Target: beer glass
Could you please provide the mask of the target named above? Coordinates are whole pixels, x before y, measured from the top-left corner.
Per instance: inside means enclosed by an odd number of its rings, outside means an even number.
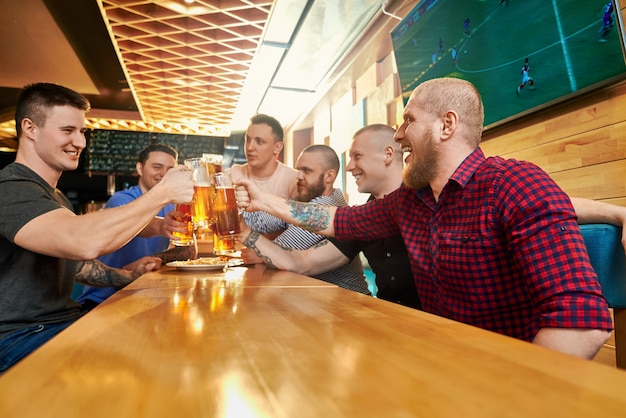
[[[208,228],[213,222],[212,206],[214,191],[211,180],[209,169],[209,164],[207,160],[203,158],[191,158],[184,160],[184,163],[192,172],[194,183],[194,192],[192,210],[192,216],[194,224],[196,228]]]
[[[235,235],[231,235],[223,236],[217,233],[215,229],[215,225],[213,225],[213,252],[217,255],[225,255],[234,253],[235,251],[236,240]]]
[[[176,246],[188,246],[192,244],[193,240],[194,229],[194,225],[192,219],[192,203],[186,204],[176,204],[174,211],[175,211],[175,219],[179,222],[186,223],[187,227],[185,232],[174,231],[172,234],[174,235],[175,239],[171,240],[171,243]]]
[[[222,171],[223,155],[217,154],[211,154],[203,153],[203,158],[207,160],[209,164],[209,171],[211,175]]]
[[[215,220],[215,231],[222,236],[236,235],[240,234],[239,212],[235,196],[235,192],[229,172],[221,172],[212,175],[213,181],[215,188],[215,198],[213,202],[213,212]]]

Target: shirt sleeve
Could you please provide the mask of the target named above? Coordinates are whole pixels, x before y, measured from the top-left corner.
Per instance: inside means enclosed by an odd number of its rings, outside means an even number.
[[[337,208],[334,219],[335,238],[342,240],[357,240],[366,241],[400,235],[399,223],[397,219],[400,214],[398,209],[400,206],[399,198],[403,187],[386,196],[382,199],[373,200],[361,205],[355,206],[345,206]]]
[[[288,225],[287,229],[275,238],[273,242],[281,247],[304,250],[309,248],[323,239],[325,237],[292,225]]]
[[[523,274],[527,288],[533,300],[538,301],[539,327],[613,329],[607,303],[603,296],[595,272],[591,266],[584,242],[576,221],[576,215],[568,197],[547,174],[532,164],[516,164],[504,172],[497,195],[492,203],[502,215],[502,222],[514,261]]]
[[[254,212],[244,212],[242,216],[246,224],[253,230],[263,234],[281,231],[285,229],[287,225],[284,221],[268,213],[260,211]]]
[[[58,201],[50,197],[50,194],[42,187],[36,183],[28,180],[5,182],[0,183],[0,194],[4,196],[11,196],[11,199],[3,199],[1,206],[2,215],[0,218],[0,233],[12,242],[19,230],[26,224],[39,216],[56,209],[62,208],[69,209]]]

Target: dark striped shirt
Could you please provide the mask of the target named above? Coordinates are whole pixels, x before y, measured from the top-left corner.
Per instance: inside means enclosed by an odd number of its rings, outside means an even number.
[[[273,242],[284,248],[297,249],[304,250],[309,248],[324,239],[324,237],[296,226],[286,223],[264,212],[255,212],[255,221],[259,225],[272,226],[269,228],[285,229],[282,233],[275,238]],[[371,294],[368,289],[363,270],[362,264],[360,258],[356,255],[349,263],[337,268],[312,277],[332,283],[344,288],[366,294]],[[335,206],[346,206],[347,203],[340,189],[334,189],[332,196],[319,196],[309,201],[312,203]]]

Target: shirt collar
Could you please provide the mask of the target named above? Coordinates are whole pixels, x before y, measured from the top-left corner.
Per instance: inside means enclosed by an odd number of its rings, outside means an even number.
[[[464,187],[472,177],[476,171],[482,164],[486,159],[481,149],[478,147],[468,155],[464,161],[458,167],[450,178],[451,181],[455,181],[457,183],[462,187]]]
[[[448,181],[448,185],[453,181],[462,188],[467,184],[477,170],[485,160],[485,157],[481,149],[478,147],[468,155],[455,171]],[[430,185],[415,191],[415,196],[423,201],[427,205],[432,208],[436,205]],[[445,186],[444,190],[448,188],[450,186]]]

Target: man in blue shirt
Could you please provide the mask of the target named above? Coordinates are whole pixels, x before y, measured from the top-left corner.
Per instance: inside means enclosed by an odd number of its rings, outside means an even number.
[[[140,153],[136,165],[136,170],[139,177],[138,184],[127,189],[119,191],[112,195],[104,207],[111,208],[125,205],[143,195],[161,180],[167,171],[177,165],[178,152],[170,146],[163,144],[152,144],[143,149]],[[153,255],[164,252],[169,247],[169,239],[163,234],[159,235],[153,224],[118,250],[98,258],[101,262],[112,267],[120,268],[144,256]],[[119,289],[114,287],[97,287],[85,286],[81,295],[77,298],[77,302],[81,303],[85,309],[92,309]],[[164,206],[158,214],[157,218],[165,218],[168,212],[174,210],[174,204]]]

